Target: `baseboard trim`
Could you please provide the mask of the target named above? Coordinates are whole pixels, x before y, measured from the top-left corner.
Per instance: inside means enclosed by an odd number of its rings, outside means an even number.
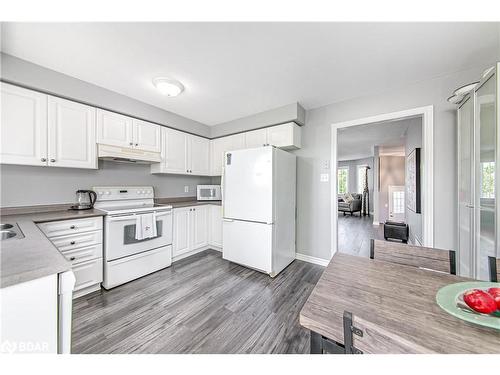
[[[222,249],[216,246],[210,245],[208,245],[182,254],[177,256],[174,256],[172,259],[172,263],[183,259],[196,254],[203,251],[211,249],[222,252]]]
[[[330,260],[311,256],[299,253],[296,253],[295,259],[311,263],[323,266],[327,267],[326,266],[329,264]]]

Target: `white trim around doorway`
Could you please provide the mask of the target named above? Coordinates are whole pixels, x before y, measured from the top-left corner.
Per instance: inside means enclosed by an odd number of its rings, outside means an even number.
[[[331,164],[333,172],[331,178],[331,256],[335,255],[338,246],[337,229],[338,210],[336,202],[337,200],[337,165],[338,161],[337,152],[337,129],[360,125],[373,124],[388,121],[399,120],[418,117],[422,117],[422,164],[423,168],[422,179],[422,191],[421,195],[422,199],[423,216],[423,246],[433,247],[434,243],[434,194],[433,153],[434,149],[433,136],[434,125],[433,124],[433,105],[421,107],[401,111],[377,115],[344,122],[335,123],[331,125]]]

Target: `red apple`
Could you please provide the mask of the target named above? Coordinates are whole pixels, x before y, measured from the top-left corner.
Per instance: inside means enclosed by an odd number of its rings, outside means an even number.
[[[489,288],[487,292],[493,297],[496,303],[497,309],[499,309],[500,311],[500,287],[491,287],[493,288]]]
[[[496,311],[497,307],[495,300],[492,296],[484,291],[477,289],[473,289],[464,293],[463,298],[465,303],[472,309],[478,312],[486,314],[490,314]]]

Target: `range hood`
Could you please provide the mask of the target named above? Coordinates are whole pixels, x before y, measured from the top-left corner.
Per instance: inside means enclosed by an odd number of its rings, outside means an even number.
[[[106,160],[118,162],[141,164],[148,164],[157,163],[161,162],[161,157],[160,153],[156,152],[147,151],[131,148],[102,144],[98,144],[98,158],[102,160]]]

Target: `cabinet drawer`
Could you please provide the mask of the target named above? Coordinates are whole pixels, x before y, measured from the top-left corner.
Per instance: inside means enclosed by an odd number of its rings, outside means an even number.
[[[75,234],[63,236],[55,237],[51,238],[51,242],[57,247],[59,251],[64,252],[75,249],[88,246],[100,244],[102,243],[102,231],[98,229],[98,231]]]
[[[50,222],[39,224],[39,227],[47,237],[51,238],[57,236],[73,234],[84,232],[99,230],[102,230],[102,217],[92,217],[88,218],[73,220],[69,220]]]
[[[98,259],[96,259],[80,263],[72,267],[72,270],[76,278],[75,291],[94,285],[103,281],[103,276],[102,257]]]
[[[63,254],[66,258],[68,260],[74,265],[87,261],[102,258],[102,244],[97,244],[95,245],[89,246],[72,250],[64,251]]]

